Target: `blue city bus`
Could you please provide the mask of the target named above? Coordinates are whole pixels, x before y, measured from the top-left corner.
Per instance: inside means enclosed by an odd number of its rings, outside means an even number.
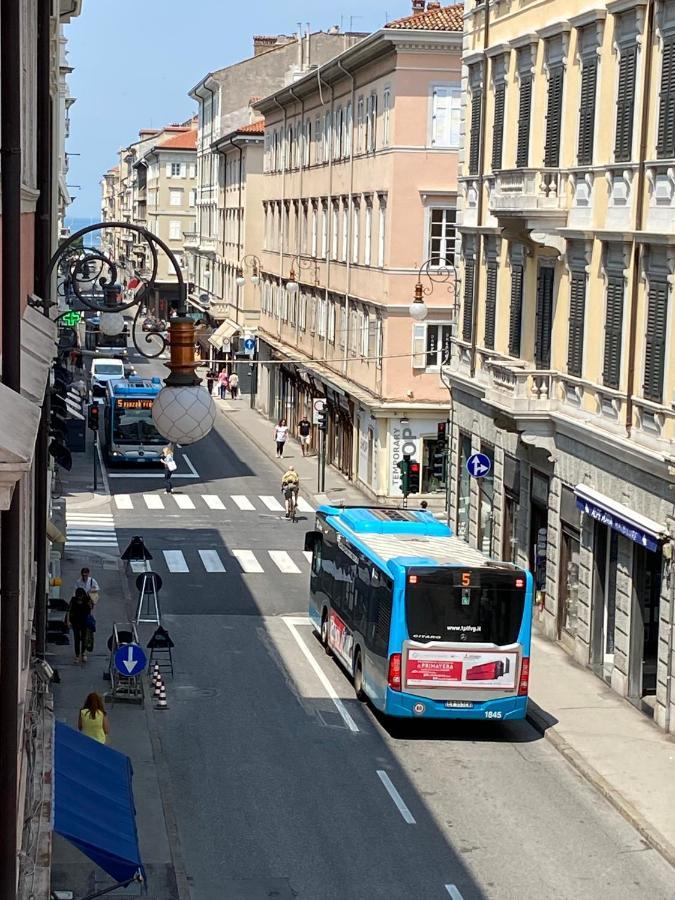
[[[312,552],[309,617],[327,652],[333,655],[353,678],[356,694],[389,716],[505,720],[523,719],[527,708],[532,616],[533,580],[530,573],[509,563],[492,561],[460,539],[428,512],[405,509],[321,506],[317,512],[315,530],[306,534],[305,549]]]
[[[108,382],[106,395],[105,410],[104,447],[107,460],[111,463],[157,463],[160,459],[162,447],[167,443],[157,430],[152,418],[152,406],[162,387],[160,378],[144,379],[137,376]]]

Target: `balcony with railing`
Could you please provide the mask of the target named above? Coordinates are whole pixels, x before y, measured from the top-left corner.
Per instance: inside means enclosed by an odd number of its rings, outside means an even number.
[[[494,174],[494,186],[489,194],[489,208],[491,213],[498,218],[525,218],[542,220],[555,227],[560,227],[566,224],[569,205],[566,174],[560,170],[547,168],[527,169],[500,170]]]
[[[196,249],[199,245],[199,234],[195,229],[190,231],[183,231],[183,241],[185,249]]]

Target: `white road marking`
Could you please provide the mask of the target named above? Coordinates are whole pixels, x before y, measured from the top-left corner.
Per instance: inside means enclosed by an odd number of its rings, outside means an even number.
[[[195,509],[195,505],[190,497],[186,495],[176,494],[172,494],[173,497],[177,505],[180,509],[186,510]]]
[[[129,494],[120,494],[115,496],[115,502],[118,509],[123,510],[133,509],[133,503]]]
[[[199,478],[199,475],[188,456],[186,454],[182,454],[182,458],[184,459],[194,478]],[[190,477],[189,475],[185,477]]]
[[[303,551],[303,555],[304,555],[306,559],[310,564],[311,565],[313,557],[313,553],[310,551]]]
[[[299,574],[301,570],[297,566],[286,551],[268,551],[269,555],[272,560],[282,573],[287,574]]]
[[[71,535],[77,535],[86,538],[104,537],[107,538],[116,538],[116,533],[114,529],[96,529],[72,527],[67,526],[67,532]]]
[[[182,551],[176,550],[172,550],[170,551],[164,550],[163,553],[168,568],[171,573],[185,573],[189,572],[189,569],[183,554]]]
[[[224,510],[225,506],[222,501],[218,496],[214,495],[202,495],[204,501],[209,508],[213,510]]]
[[[313,512],[314,508],[302,497],[298,497],[297,507],[300,512]]]
[[[463,900],[463,896],[457,887],[453,884],[446,884],[445,887],[449,895],[455,900]]]
[[[159,495],[153,494],[143,494],[144,500],[148,509],[164,509],[164,504],[162,499]]]
[[[359,733],[359,728],[347,710],[344,704],[335,691],[327,677],[318,664],[307,647],[296,629],[296,624],[307,624],[310,619],[295,617],[283,618],[285,622],[303,654],[314,671],[328,695],[333,702],[346,725],[354,733]]]
[[[393,784],[387,773],[383,770],[376,770],[378,776],[397,807],[404,821],[409,824],[417,824],[415,819]]]
[[[84,548],[103,548],[103,547],[119,549],[117,542],[112,543],[98,540],[93,542],[82,542],[76,540],[72,541],[67,541],[65,546],[71,548],[75,547]]]
[[[232,495],[231,498],[238,508],[245,511],[251,511],[255,509],[253,505],[248,499],[248,498],[242,495]]]
[[[112,523],[114,520],[112,514],[87,514],[74,512],[72,513],[67,513],[66,517],[67,521],[97,522],[108,523]]]
[[[274,496],[264,495],[259,495],[259,499],[263,502],[266,507],[272,511],[284,511],[284,507]]]
[[[226,570],[216,550],[199,550],[198,552],[201,558],[203,564],[207,572],[212,573],[224,573]]]
[[[153,472],[141,473],[137,472],[131,473],[124,472],[120,473],[111,473],[107,476],[110,478],[123,479],[164,479],[164,474]],[[174,472],[172,475],[172,480],[179,479],[194,479],[199,477],[198,475],[189,473],[178,473]]]
[[[252,551],[248,550],[231,550],[232,555],[237,559],[243,571],[250,574],[255,573],[263,573],[263,569]]]

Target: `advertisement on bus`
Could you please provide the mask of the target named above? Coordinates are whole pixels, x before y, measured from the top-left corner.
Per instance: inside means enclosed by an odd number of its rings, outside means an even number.
[[[489,651],[465,652],[458,650],[432,649],[409,649],[407,656],[405,674],[405,682],[408,687],[442,687],[482,689],[489,688],[508,690],[515,690],[518,658],[517,653],[493,652]]]

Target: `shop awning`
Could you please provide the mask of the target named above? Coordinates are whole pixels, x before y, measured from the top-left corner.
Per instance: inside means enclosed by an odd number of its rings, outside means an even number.
[[[54,829],[120,883],[132,880],[137,873],[145,877],[144,869],[140,858],[132,788],[132,766],[128,757],[80,733],[61,722],[55,722],[55,770]]]
[[[216,349],[221,350],[225,341],[229,341],[233,335],[239,331],[240,329],[239,325],[226,319],[209,337],[209,341]]]
[[[585,514],[622,534],[626,537],[652,551],[656,551],[662,542],[669,537],[665,526],[639,513],[584,484],[578,484],[574,489],[577,507]]]

